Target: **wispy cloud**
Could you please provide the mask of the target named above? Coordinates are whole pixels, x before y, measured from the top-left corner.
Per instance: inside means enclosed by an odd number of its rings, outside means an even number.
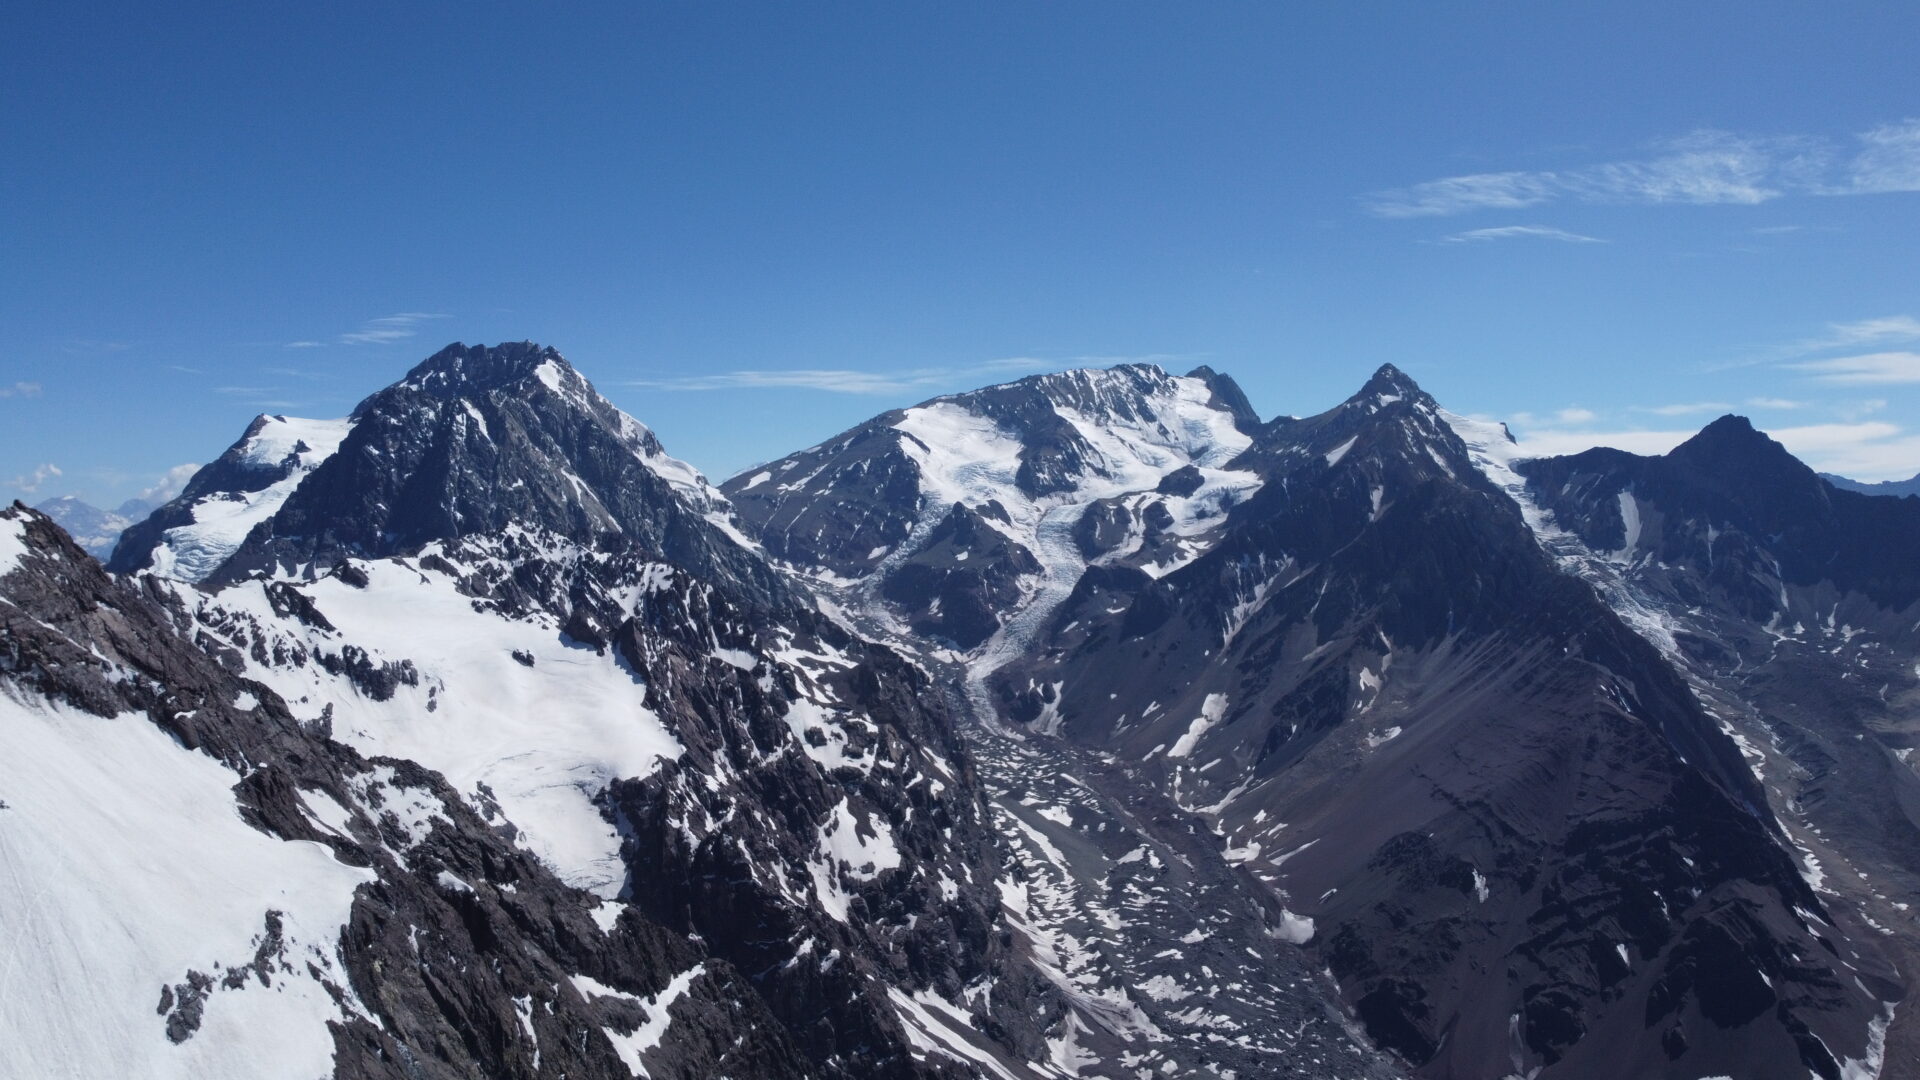
[[[392,315],[368,320],[359,329],[339,334],[330,342],[314,339],[304,339],[284,343],[283,348],[304,349],[324,347],[329,344],[350,345],[375,345],[390,344],[415,337],[422,323],[451,317],[444,313],[414,312],[403,312]]]
[[[132,348],[132,344],[127,342],[86,339],[73,339],[61,343],[59,347],[63,353],[73,356],[88,357],[106,355],[125,351]]]
[[[1512,414],[1508,419],[1513,423],[1525,426],[1560,424],[1579,426],[1592,423],[1599,418],[1598,413],[1586,408],[1574,406],[1565,408],[1546,414],[1538,414],[1531,412],[1520,412]]]
[[[1870,129],[1846,143],[1819,136],[1745,136],[1717,130],[1698,131],[1654,145],[1649,156],[1552,171],[1512,171],[1455,176],[1368,194],[1361,201],[1370,214],[1388,218],[1443,216],[1483,210],[1528,208],[1559,202],[1602,204],[1757,204],[1791,194],[1832,196],[1920,191],[1920,120],[1911,119]]]
[[[1792,410],[1805,407],[1806,402],[1774,397],[1751,397],[1738,404],[1720,401],[1706,401],[1666,404],[1634,407],[1634,411],[1665,417],[1674,417],[1713,414],[1725,414],[1737,411],[1741,407],[1757,410],[1773,411]]]
[[[1904,351],[1889,351],[1802,362],[1784,365],[1791,369],[1809,373],[1816,381],[1842,385],[1872,385],[1920,383],[1920,352]]]
[[[1817,470],[1869,481],[1904,479],[1920,473],[1920,436],[1891,423],[1868,421],[1855,423],[1812,425],[1774,430],[1769,432],[1791,451]]]
[[[231,398],[252,408],[264,410],[282,410],[303,407],[304,402],[287,398],[283,387],[224,386],[212,387],[212,393]]]
[[[1484,228],[1455,233],[1441,238],[1441,243],[1482,243],[1508,239],[1543,240],[1581,244],[1608,243],[1603,239],[1571,232],[1553,227],[1537,225],[1517,225],[1511,226]]]
[[[148,503],[159,504],[169,501],[178,495],[186,484],[199,469],[200,465],[193,463],[184,463],[167,470],[156,483],[141,490],[134,498]]]
[[[701,391],[747,389],[803,389],[846,394],[884,396],[974,383],[982,373],[1009,374],[1131,363],[1166,363],[1184,359],[1176,354],[1154,354],[1143,356],[1081,356],[1068,358],[1004,357],[962,367],[934,367],[887,371],[866,371],[847,369],[744,370],[695,376],[675,376],[627,380],[625,385],[663,391]]]
[[[1734,408],[1730,403],[1720,402],[1692,402],[1638,407],[1636,411],[1646,412],[1654,415],[1672,417],[1712,413],[1728,413]]]
[[[12,477],[11,486],[18,491],[27,494],[35,494],[46,481],[63,476],[63,472],[56,464],[44,463],[37,466],[29,473]]]
[[[1886,347],[1920,342],[1920,319],[1903,314],[1829,324],[1824,333],[1793,342],[1774,352],[1772,359],[1791,361],[1778,364],[1782,369],[1799,372],[1815,381],[1835,385],[1885,385],[1920,383],[1920,351]],[[1866,348],[1874,351],[1854,352],[1848,351]],[[1843,353],[1839,355],[1820,356],[1824,353]]]
[[[407,312],[370,320],[361,330],[340,335],[339,341],[344,344],[385,344],[414,337],[419,323],[450,317],[442,313]]]
[[[0,399],[19,397],[28,398],[41,396],[43,386],[38,382],[18,381],[8,386],[0,386]]]
[[[1863,149],[1851,163],[1849,179],[1852,191],[1878,193],[1920,190],[1920,120],[1908,120],[1901,123],[1884,125],[1860,135]]]
[[[1605,446],[1645,455],[1663,454],[1695,434],[1695,430],[1566,430],[1554,428],[1522,429],[1516,433],[1523,453],[1535,457],[1559,456],[1577,453],[1598,446]]]
[[[1829,324],[1826,333],[1799,341],[1787,346],[1786,355],[1802,355],[1837,349],[1920,340],[1920,320],[1908,315],[1893,315],[1847,322]]]
[[[700,376],[686,376],[629,380],[625,385],[665,391],[700,391],[742,389],[808,389],[838,393],[880,395],[943,384],[950,374],[941,370],[918,370],[886,373],[839,369],[793,369],[789,370],[744,370]]]
[[[1788,361],[1809,362],[1822,354],[1864,349],[1876,349],[1920,341],[1920,320],[1904,313],[1828,324],[1822,332],[1767,348],[1754,350],[1744,357],[1704,365],[1704,371],[1721,371],[1770,364],[1791,370],[1801,367]]]

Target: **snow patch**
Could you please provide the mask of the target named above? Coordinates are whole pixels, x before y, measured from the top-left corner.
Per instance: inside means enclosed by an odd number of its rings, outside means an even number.
[[[572,645],[548,622],[510,620],[476,608],[448,576],[382,560],[360,564],[368,580],[360,589],[331,576],[300,587],[338,630],[338,637],[275,614],[260,582],[247,582],[210,597],[183,588],[181,597],[225,616],[244,616],[296,639],[310,651],[337,651],[341,638],[364,648],[374,662],[411,661],[419,674],[418,685],[399,685],[389,700],[377,702],[319,665],[273,666],[249,659],[246,675],[270,686],[289,702],[314,701],[332,704],[335,737],[367,755],[410,759],[443,774],[454,789],[473,798],[483,783],[527,845],[567,883],[613,899],[626,881],[619,837],[593,800],[613,780],[649,776],[663,759],[678,758],[682,746],[643,702],[644,689],[619,657]],[[535,659],[531,668],[506,659],[516,651]],[[414,816],[408,828],[424,826],[426,817]]]
[[[1169,758],[1183,758],[1189,756],[1202,736],[1220,721],[1226,710],[1228,699],[1225,693],[1209,693],[1203,701],[1201,715],[1192,720],[1188,729],[1167,752]]]
[[[19,513],[17,516],[0,516],[0,578],[10,574],[30,550],[25,542],[26,516]]]
[[[1314,919],[1297,915],[1283,908],[1280,913],[1280,924],[1268,931],[1271,937],[1296,945],[1304,945],[1313,938],[1315,931]]]
[[[571,980],[577,990],[585,997],[613,997],[639,1005],[646,1017],[634,1031],[624,1034],[611,1026],[602,1029],[633,1077],[644,1078],[651,1076],[644,1063],[644,1055],[660,1044],[671,1022],[670,1009],[705,971],[703,962],[674,976],[665,988],[650,998],[613,989],[585,975],[573,975]]]

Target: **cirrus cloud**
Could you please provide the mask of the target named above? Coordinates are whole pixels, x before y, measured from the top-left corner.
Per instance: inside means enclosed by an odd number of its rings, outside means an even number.
[[[1609,242],[1602,239],[1543,225],[1517,225],[1469,230],[1442,237],[1440,243],[1483,243],[1501,240],[1517,239],[1524,240],[1544,240],[1580,244],[1596,244]]]
[[[452,317],[444,313],[422,312],[401,312],[391,315],[367,320],[359,329],[336,335],[331,342],[315,339],[304,339],[287,342],[281,347],[292,349],[303,349],[323,347],[329,344],[352,345],[380,345],[391,344],[416,337],[421,323]]]
[[[1819,135],[1748,136],[1717,130],[1701,130],[1655,144],[1648,156],[1548,171],[1510,171],[1446,177],[1404,187],[1376,191],[1361,198],[1366,211],[1383,218],[1446,216],[1476,211],[1529,208],[1558,202],[1641,205],[1680,204],[1757,204],[1789,195],[1837,196],[1920,191],[1920,118],[1873,127],[1844,142]]]
[[[1872,385],[1920,383],[1920,352],[1906,351],[1882,352],[1832,358],[1788,364],[1784,367],[1808,373],[1816,381],[1841,385]]]

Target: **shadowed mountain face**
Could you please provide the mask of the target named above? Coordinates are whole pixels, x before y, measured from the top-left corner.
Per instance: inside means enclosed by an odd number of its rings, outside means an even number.
[[[1334,411],[1264,431],[1238,464],[1260,470],[1261,492],[1234,510],[1219,542],[1192,563],[1164,576],[1088,574],[1025,657],[999,670],[992,685],[1003,710],[1130,761],[1192,808],[1208,808],[1227,850],[1286,900],[1373,1037],[1431,1075],[1482,1076],[1544,1064],[1554,1076],[1597,1076],[1738,1073],[1757,1060],[1799,1059],[1813,1073],[1838,1075],[1834,1046],[1864,1057],[1866,1025],[1880,1007],[1829,949],[1850,949],[1789,857],[1763,795],[1734,747],[1657,650],[1543,552],[1514,504],[1484,478],[1436,406],[1402,375],[1388,369]]]
[[[1081,498],[1036,499],[1035,524],[1001,528],[1042,566],[1035,584],[998,609],[999,629],[959,654],[941,652],[980,723],[1011,723],[1097,755],[1107,793],[1154,792],[1216,834],[1220,857],[1272,905],[1271,934],[1317,954],[1369,1035],[1425,1076],[1480,1077],[1539,1069],[1548,1077],[1758,1075],[1778,1065],[1829,1078],[1875,1056],[1878,1024],[1900,984],[1872,935],[1809,884],[1766,790],[1659,639],[1544,545],[1552,520],[1510,489],[1519,483],[1484,427],[1445,414],[1403,374],[1387,366],[1349,401],[1322,415],[1258,425],[1238,415],[1200,484],[1231,493],[1169,548],[1149,555],[1153,510],[1189,485],[1177,467]],[[769,490],[765,512],[742,510],[769,538],[794,523],[820,522],[875,491],[912,521],[1003,520],[994,504],[1028,472],[1025,446],[1035,439],[1041,464],[1058,461],[1029,415],[970,435],[995,445],[1011,484],[990,491],[925,483],[926,466],[816,468],[879,440],[897,443],[898,413],[728,484],[729,491]],[[885,550],[819,525],[803,530],[812,564],[886,575]],[[900,601],[859,581],[839,588],[882,622],[901,613]],[[1860,554],[1851,570],[1879,590],[1903,589],[1898,569]],[[1712,475],[1722,464],[1701,453],[1693,467]],[[1790,521],[1818,508],[1784,508]]]
[[[1920,670],[1920,501],[1836,490],[1740,418],[1727,416],[1663,458],[1607,451],[1522,463],[1525,497],[1550,513],[1565,531],[1556,541],[1570,564],[1625,608],[1638,612],[1715,712],[1746,737],[1743,746],[1801,857],[1844,925],[1875,938],[1904,971],[1920,962],[1910,898],[1920,886],[1920,779],[1909,759],[1920,736]],[[1908,1024],[1896,1021],[1888,1036],[1888,1063],[1920,1061],[1920,1042]]]
[[[1725,416],[1664,457],[1644,458],[1609,449],[1526,463],[1520,467],[1542,508],[1595,551],[1619,551],[1627,563],[1644,559],[1694,567],[1724,602],[1761,621],[1781,610],[1778,586],[1807,587],[1825,581],[1843,594],[1857,594],[1888,610],[1903,610],[1920,600],[1920,564],[1912,544],[1920,534],[1920,500],[1878,498],[1836,489],[1741,417]]]

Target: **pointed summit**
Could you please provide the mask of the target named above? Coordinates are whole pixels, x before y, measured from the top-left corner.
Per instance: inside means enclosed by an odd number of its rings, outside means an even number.
[[[1756,429],[1747,417],[1730,413],[1725,414],[1703,427],[1690,442],[1702,440],[1713,441],[1730,441],[1745,440],[1751,442],[1757,437],[1762,439],[1766,437]]]
[[[1391,363],[1380,366],[1352,400],[1357,400],[1369,397],[1414,398],[1426,398],[1426,394],[1413,379]]]
[[[1236,424],[1242,431],[1251,434],[1261,426],[1260,417],[1240,386],[1229,376],[1203,364],[1188,372],[1186,377],[1200,380],[1207,385],[1212,395],[1210,403],[1226,409],[1234,416]]]
[[[617,535],[640,549],[709,578],[766,576],[732,535],[725,500],[691,467],[668,456],[650,430],[608,402],[555,350],[530,341],[491,346],[451,344],[360,403],[348,420],[319,422],[264,417],[215,465],[197,475],[182,497],[132,532],[114,567],[123,570],[153,568],[171,577],[220,583],[271,569],[300,573],[345,557],[404,555],[432,542],[517,528],[543,531],[584,544]]]
[[[526,340],[490,346],[452,343],[411,369],[401,380],[361,401],[352,415],[356,421],[369,414],[419,408],[423,402],[444,402],[462,398],[478,401],[483,397],[515,386],[530,389],[535,382],[567,400],[568,404],[600,415],[617,413],[555,348]],[[639,428],[645,438],[651,439],[651,433]]]
[[[412,368],[400,384],[412,389],[443,393],[465,389],[485,389],[508,384],[533,376],[550,364],[569,373],[572,369],[556,349],[527,341],[489,346],[452,343]]]
[[[1728,413],[1715,420],[1667,455],[1670,460],[1731,478],[1737,474],[1761,470],[1770,475],[1791,474],[1797,479],[1809,478],[1813,475],[1810,469],[1791,455],[1784,446],[1754,427],[1748,418]]]

